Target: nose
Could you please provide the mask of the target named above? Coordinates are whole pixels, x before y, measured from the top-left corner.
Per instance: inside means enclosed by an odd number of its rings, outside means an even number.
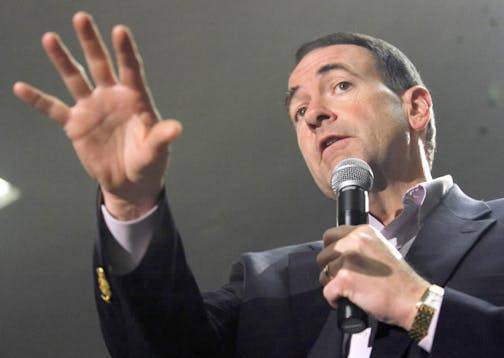
[[[312,102],[309,107],[304,117],[305,120],[308,125],[309,126],[314,129],[322,125],[325,120],[335,119],[336,115],[326,106],[322,103],[318,102]]]

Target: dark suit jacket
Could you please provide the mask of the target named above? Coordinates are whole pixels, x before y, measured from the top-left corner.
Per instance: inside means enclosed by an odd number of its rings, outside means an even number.
[[[95,251],[95,267],[103,267],[113,293],[109,304],[101,299],[99,287],[96,283],[96,298],[104,337],[112,357],[221,357],[300,358],[340,357],[341,335],[337,327],[336,316],[323,297],[318,278],[320,272],[315,259],[321,248],[321,242],[308,243],[257,253],[245,253],[233,267],[229,283],[216,292],[201,294],[186,263],[180,238],[166,204],[163,199],[153,240],[142,262],[134,271],[125,275],[116,275],[108,269],[108,260],[101,247],[111,237],[100,215],[99,222],[100,232]],[[486,203],[469,198],[455,185],[427,218],[406,258],[415,270],[429,281],[445,287],[445,295],[440,314],[432,351],[429,355],[409,339],[405,330],[380,323],[371,357],[504,357],[504,199]]]

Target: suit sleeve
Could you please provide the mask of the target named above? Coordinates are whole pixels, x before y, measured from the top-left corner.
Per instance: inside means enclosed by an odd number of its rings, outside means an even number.
[[[101,281],[95,273],[95,294],[100,323],[105,342],[113,358],[138,357],[221,357],[232,356],[234,349],[241,277],[234,275],[234,279],[221,289],[210,294],[201,294],[186,261],[182,243],[164,196],[160,203],[160,215],[155,223],[153,239],[142,261],[133,271],[123,275],[116,275],[108,269],[108,259],[102,248],[104,241],[111,238],[99,209],[98,214],[99,236],[95,246],[94,261],[95,270],[101,268],[103,273]],[[110,299],[103,298],[104,278],[109,287]]]
[[[486,357],[491,358],[504,356],[504,337],[503,333],[504,323],[504,307],[494,305],[485,301],[446,287],[438,323],[431,356],[447,358],[454,357],[462,358],[479,357]]]

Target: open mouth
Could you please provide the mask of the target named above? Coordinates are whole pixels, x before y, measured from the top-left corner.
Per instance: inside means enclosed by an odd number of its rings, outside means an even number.
[[[329,137],[328,137],[321,142],[320,147],[321,151],[323,151],[330,146],[335,143],[342,139],[343,139],[343,137],[331,136]]]

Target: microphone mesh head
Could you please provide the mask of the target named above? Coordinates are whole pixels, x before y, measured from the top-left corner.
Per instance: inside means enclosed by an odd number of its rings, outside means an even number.
[[[372,188],[374,178],[372,170],[366,162],[360,159],[354,158],[347,158],[349,159],[342,160],[333,170],[331,178],[331,185],[333,192],[337,195],[340,190],[348,186],[357,186],[367,191],[368,191]]]

